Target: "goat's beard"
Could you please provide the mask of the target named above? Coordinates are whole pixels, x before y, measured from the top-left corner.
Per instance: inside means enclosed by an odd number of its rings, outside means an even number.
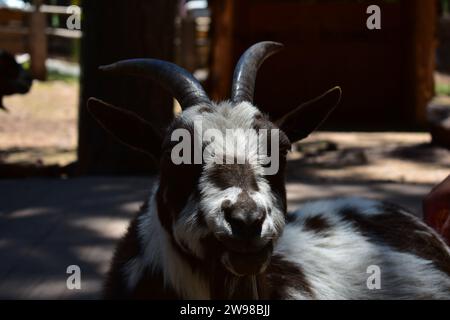
[[[270,264],[273,251],[273,243],[272,241],[263,249],[253,253],[247,252],[237,252],[229,249],[213,237],[208,237],[202,242],[207,253],[205,262],[208,266],[211,278],[210,289],[212,299],[260,299],[265,297],[265,272]]]
[[[268,299],[266,284],[266,276],[264,272],[259,274],[243,276],[237,276],[232,273],[220,262],[217,264],[213,264],[210,274],[211,275],[210,292],[211,298],[215,300],[222,300],[226,299],[235,300],[249,300]]]
[[[255,252],[237,252],[226,247],[217,239],[213,236],[205,237],[201,242],[205,250],[205,264],[209,270],[211,298],[220,300],[227,299],[263,299],[266,297],[265,279],[265,272],[270,264],[273,251],[273,240],[268,243],[263,249]]]

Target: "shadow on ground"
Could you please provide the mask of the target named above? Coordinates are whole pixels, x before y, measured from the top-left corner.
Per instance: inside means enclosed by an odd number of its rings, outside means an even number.
[[[95,299],[100,297],[102,279],[107,271],[114,247],[117,241],[123,234],[129,221],[147,196],[152,186],[152,178],[129,178],[87,177],[89,178],[56,179],[0,180],[0,192],[2,200],[0,206],[0,299]],[[289,208],[293,209],[306,200],[344,195],[349,196],[357,195],[383,199],[399,203],[419,214],[421,198],[431,189],[430,185],[418,185],[375,183],[329,183],[313,182],[303,183],[291,180],[287,185]],[[68,275],[65,270],[71,265],[79,265],[82,273],[82,290],[67,290],[66,282]]]
[[[0,288],[0,298],[7,299],[92,299],[98,298],[101,287],[101,280],[107,269],[115,243],[125,230],[127,224],[149,192],[152,184],[151,179],[129,178],[81,178],[79,179],[61,180],[57,179],[7,180],[0,181],[0,192],[2,200],[0,207]],[[66,270],[69,265],[79,265],[82,272],[82,290],[69,291],[66,286]]]

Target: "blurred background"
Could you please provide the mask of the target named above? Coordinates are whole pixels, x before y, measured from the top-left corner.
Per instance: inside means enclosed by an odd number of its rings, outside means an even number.
[[[57,0],[0,0],[0,97],[4,110],[0,109],[0,281],[0,299],[94,299],[99,297],[101,283],[115,244],[150,189],[158,168],[155,162],[119,144],[99,127],[86,111],[86,100],[93,96],[134,111],[160,128],[165,128],[179,111],[176,101],[155,84],[142,79],[104,77],[97,67],[123,59],[152,57],[175,62],[194,74],[204,85],[214,100],[228,99],[234,64],[246,48],[258,41],[269,40],[283,42],[287,48],[263,64],[257,80],[255,103],[265,112],[276,117],[336,85],[343,88],[343,101],[319,132],[293,147],[288,166],[288,202],[291,210],[305,200],[328,196],[361,195],[399,203],[421,216],[421,199],[450,173],[450,0],[400,0],[370,1],[344,0],[129,0],[87,0],[83,1]],[[82,270],[82,290],[69,290],[66,286],[66,267],[77,264]],[[366,25],[368,5],[381,7],[381,30],[369,30]],[[34,78],[31,87],[25,79]]]

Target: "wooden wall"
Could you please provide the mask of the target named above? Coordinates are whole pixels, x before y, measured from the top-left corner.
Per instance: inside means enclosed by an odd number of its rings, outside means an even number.
[[[242,52],[253,43],[264,40],[281,41],[286,47],[284,51],[268,60],[261,69],[256,86],[256,104],[277,117],[307,99],[311,98],[336,85],[341,85],[344,93],[342,105],[327,123],[329,128],[350,130],[393,129],[406,129],[423,125],[426,104],[433,94],[433,81],[436,16],[436,5],[435,1],[402,0],[392,3],[382,1],[339,3],[332,1],[311,2],[287,0],[211,0],[213,16],[210,93],[214,99],[228,98],[233,67]],[[366,10],[369,4],[379,4],[382,10],[382,30],[367,30],[366,23],[367,17]]]
[[[147,156],[123,145],[103,129],[87,110],[87,100],[91,97],[96,97],[122,108],[135,112],[161,130],[167,127],[173,117],[173,100],[166,90],[162,90],[160,86],[147,79],[132,77],[105,75],[99,71],[98,67],[122,60],[140,57],[149,57],[172,61],[174,56],[173,40],[174,36],[174,22],[177,0],[136,0],[126,4],[121,0],[83,0],[83,22],[81,87],[79,121],[78,167],[80,174],[133,174],[154,173],[158,167],[158,158],[153,161]]]
[[[28,14],[17,10],[13,10],[2,8],[0,11],[0,49],[6,50],[14,54],[17,54],[27,52],[27,31],[25,26],[28,21]],[[10,26],[11,24],[20,28],[15,28],[23,31],[12,32]]]

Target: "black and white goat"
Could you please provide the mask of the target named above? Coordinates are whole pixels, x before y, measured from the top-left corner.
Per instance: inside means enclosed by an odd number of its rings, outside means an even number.
[[[5,51],[0,50],[0,109],[7,110],[3,104],[3,96],[8,95],[17,94],[24,94],[28,93],[32,85],[32,79],[28,72],[23,69],[21,65],[17,63],[13,55]]]
[[[342,90],[335,88],[293,110],[280,119],[271,120],[252,104],[257,70],[265,59],[280,49],[281,45],[273,42],[262,42],[253,46],[243,55],[236,68],[232,89],[232,100],[219,103],[211,102],[199,83],[189,73],[173,64],[153,59],[123,61],[103,68],[106,72],[147,77],[162,84],[180,103],[184,111],[172,124],[165,136],[158,133],[149,123],[132,113],[92,98],[88,105],[91,113],[107,130],[132,147],[161,158],[160,178],[146,204],[130,225],[127,233],[117,248],[105,286],[105,298],[252,299],[450,299],[450,250],[436,233],[405,210],[390,204],[360,198],[340,198],[305,203],[297,212],[287,213],[284,170],[287,153],[293,143],[308,136],[339,103]],[[263,163],[246,161],[240,164],[218,164],[206,158],[199,164],[174,164],[170,157],[174,144],[170,134],[181,127],[195,136],[195,124],[198,120],[205,127],[223,132],[227,129],[282,129],[279,138],[279,171],[274,175],[264,175]],[[378,285],[370,286],[371,269],[380,271]],[[203,149],[216,141],[196,136],[201,140]]]

